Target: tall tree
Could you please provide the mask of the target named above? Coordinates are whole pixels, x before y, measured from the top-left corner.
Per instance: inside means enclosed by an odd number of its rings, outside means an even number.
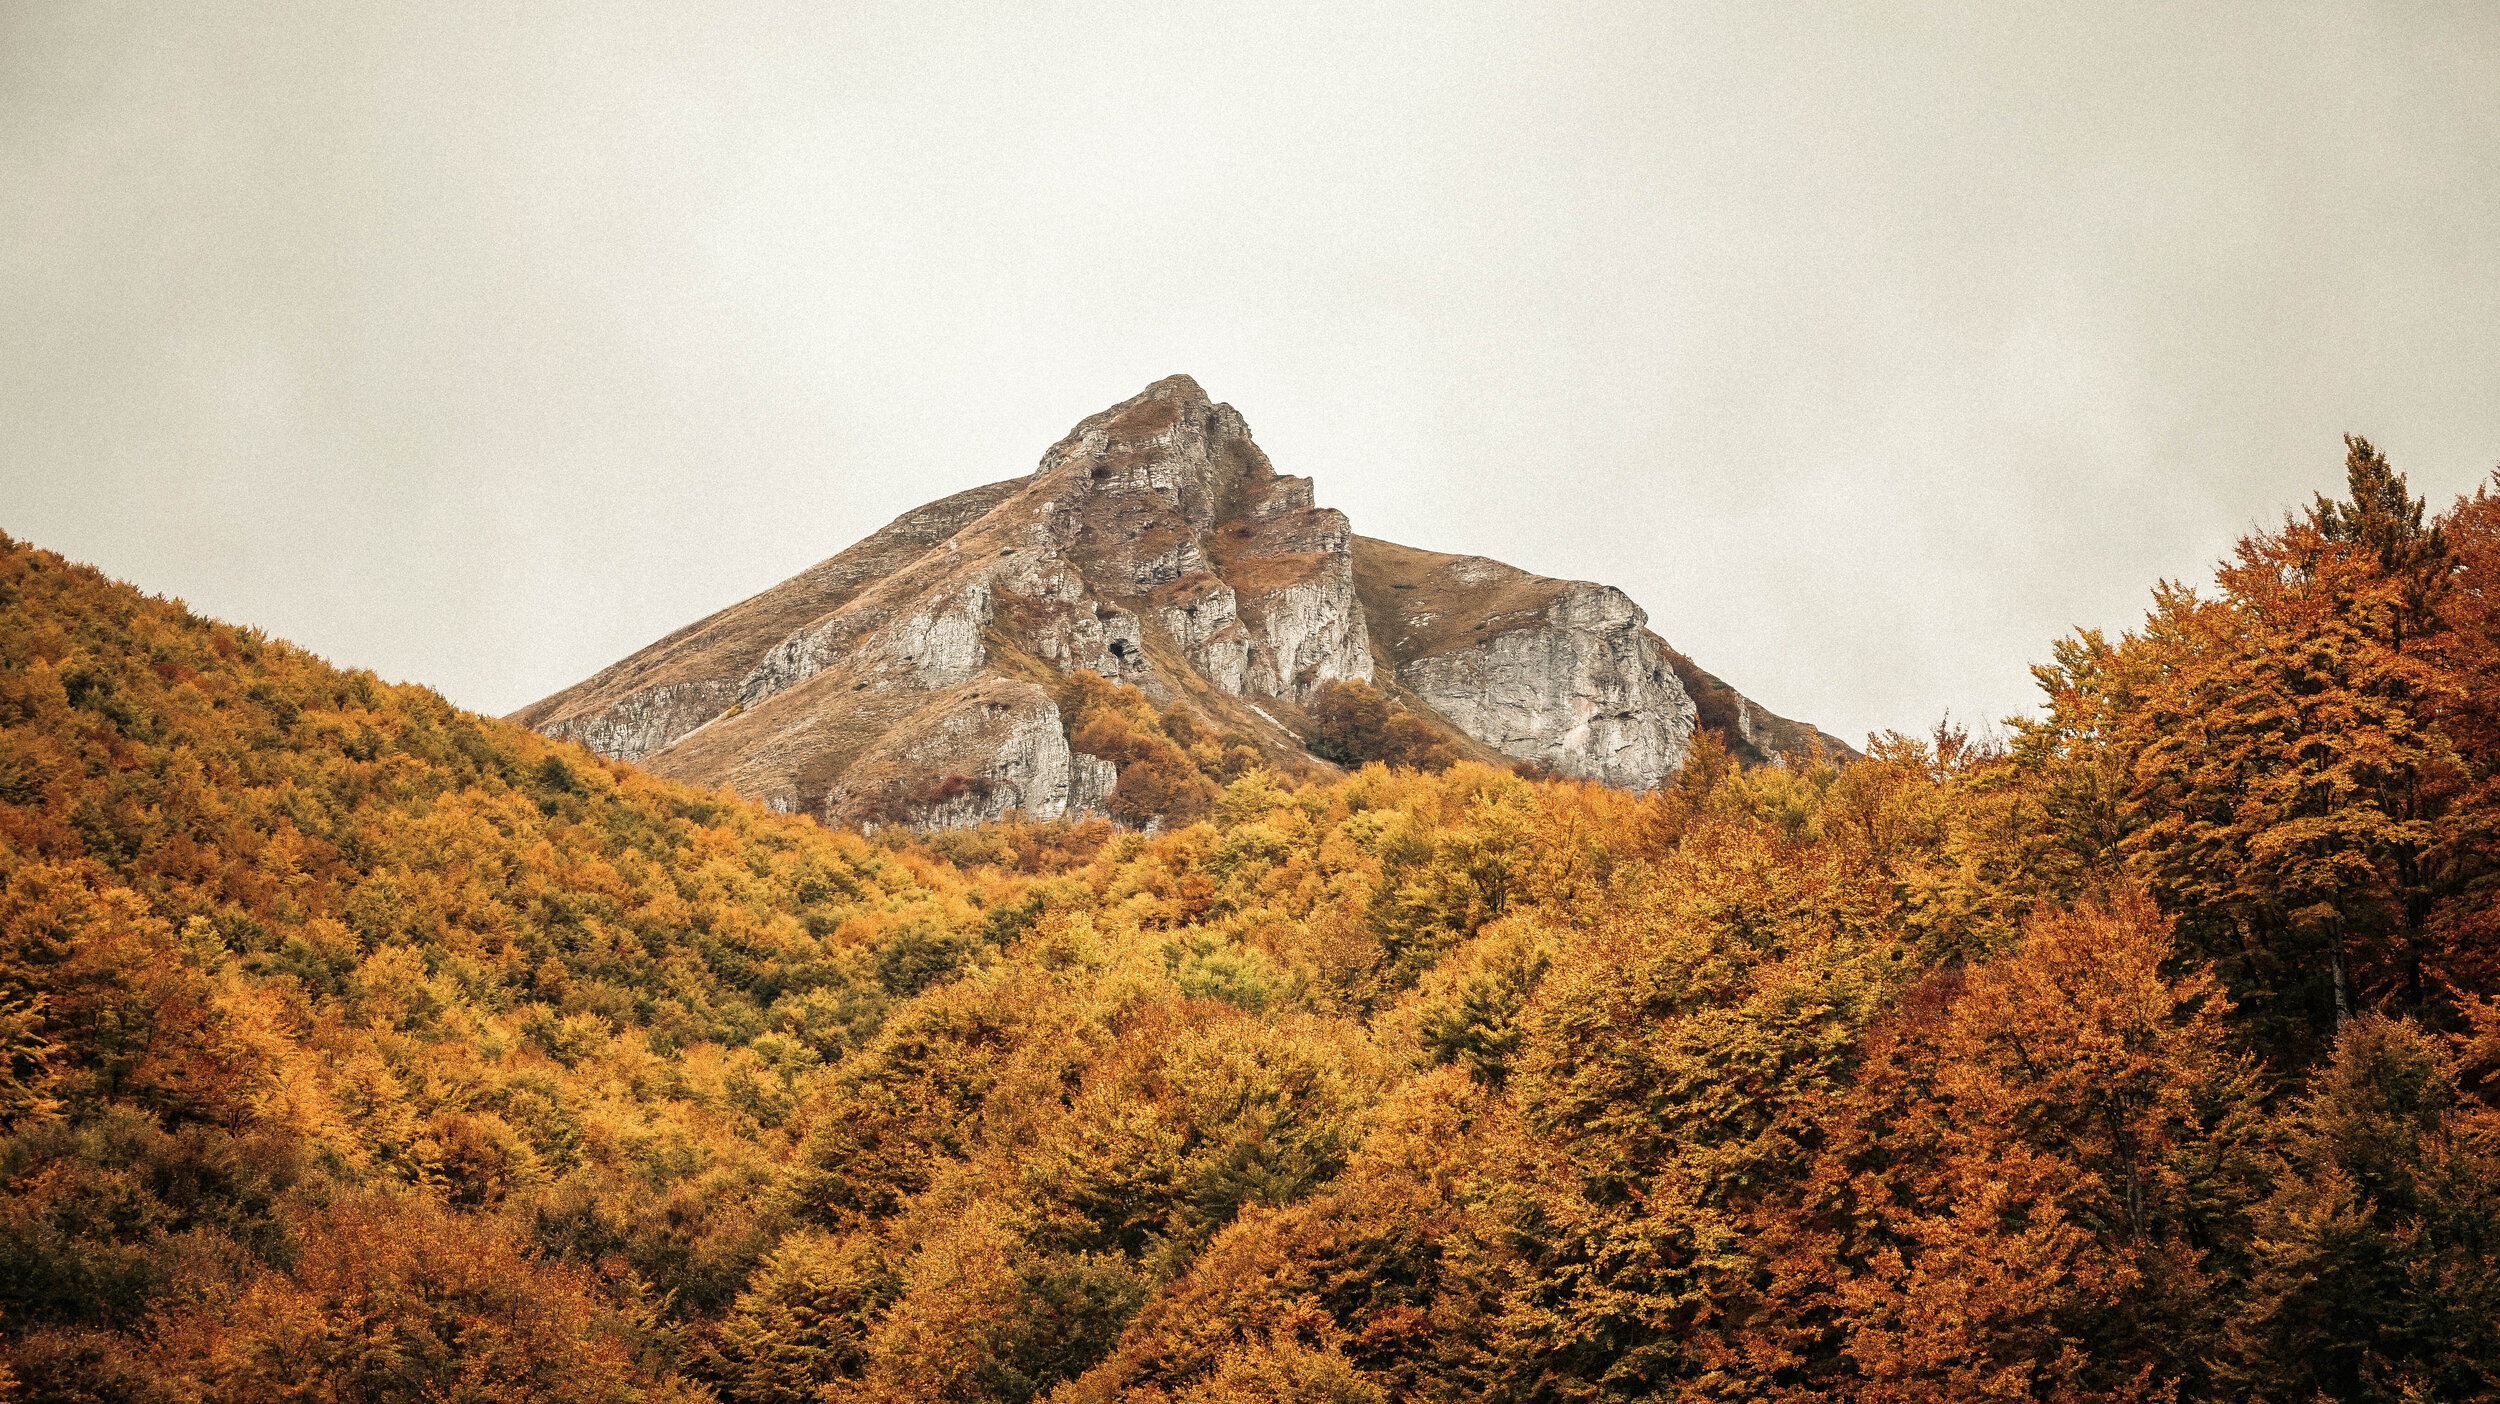
[[[2223,971],[2268,1043],[2286,1051],[2313,1047],[2367,1002],[2423,1003],[2427,920],[2441,893],[2430,855],[2437,839],[2438,786],[2454,751],[2438,720],[2455,687],[2431,656],[2451,567],[2446,537],[2373,445],[2349,438],[2346,500],[2323,499],[2277,530],[2243,539],[2212,597],[2164,584],[2144,629],[2114,648],[2073,646],[2044,674],[2052,716],[2027,737],[2033,756],[2064,748],[2068,782],[2107,772],[2077,762],[2077,753],[2102,748],[2119,760],[2115,828],[2125,859],[2183,921],[2183,933]]]
[[[2500,1396],[2500,1138],[2500,1117],[2460,1099],[2455,1066],[2436,1040],[2411,1021],[2372,1014],[2353,1019],[2289,1116],[2277,1188],[2256,1214],[2248,1292],[2224,1336],[2226,1377],[2242,1396],[2263,1401],[2489,1399]]]

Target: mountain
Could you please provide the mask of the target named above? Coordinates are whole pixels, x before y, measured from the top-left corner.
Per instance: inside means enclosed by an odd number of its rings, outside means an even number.
[[[1482,557],[1445,555],[1355,536],[1343,512],[1316,506],[1310,479],[1277,474],[1239,413],[1177,375],[1077,424],[1028,476],[972,489],[924,506],[795,578],[673,634],[509,719],[669,777],[715,786],[831,820],[966,825],[1016,812],[1050,819],[1105,813],[1121,773],[1116,761],[1072,745],[1066,682],[1084,672],[1136,689],[1185,730],[1217,733],[1288,772],[1323,773],[1312,706],[1332,684],[1373,686],[1447,740],[1441,755],[1513,763],[1638,790],[1677,773],[1699,732],[1715,733],[1740,762],[1855,754],[1837,738],[1767,712],[1667,645],[1619,589],[1539,577]]]
[[[1474,1400],[2487,1400],[2500,1373],[2500,616],[2500,496],[2481,492],[2436,517],[2357,439],[2351,491],[2242,542],[2210,594],[2163,588],[2141,633],[2063,639],[2013,745],[1892,735],[1846,766],[1693,765],[1651,792],[1536,779],[1462,758],[1293,785],[1146,696],[1081,668],[1056,677],[1075,751],[1119,761],[1113,806],[1242,764],[1194,821],[845,830],[653,775],[318,658],[0,536],[0,1400],[596,1404],[1377,1404]],[[1357,592],[1491,591],[1475,605],[1570,618],[1590,600],[1444,557],[1386,555],[1355,541]],[[1439,752],[1420,715],[1321,684],[1304,710],[1333,753],[1365,739]],[[1366,609],[1385,684],[1451,653],[1421,605]]]

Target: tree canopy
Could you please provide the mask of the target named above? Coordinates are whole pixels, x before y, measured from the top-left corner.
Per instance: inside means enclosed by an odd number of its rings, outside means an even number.
[[[1256,1401],[2467,1399],[2500,1396],[2500,929],[2500,497],[2487,490],[2432,514],[2374,447],[2349,441],[2347,489],[2242,542],[2209,591],[2163,584],[2140,631],[2056,643],[2039,712],[2001,743],[1952,730],[1877,738],[1862,762],[1739,768],[1705,741],[1665,789],[1638,795],[1459,762],[1377,690],[1336,688],[1309,712],[1354,773],[1298,784],[1131,689],[1074,679],[1067,711],[1078,748],[1120,763],[1120,820],[864,836],[649,777],[138,592],[18,542],[0,547],[0,1395],[34,1399]]]

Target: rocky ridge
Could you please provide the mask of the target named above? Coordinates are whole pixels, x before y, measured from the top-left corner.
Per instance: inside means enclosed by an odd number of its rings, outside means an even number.
[[[1746,761],[1848,748],[1811,728],[1775,717],[1696,668],[1647,629],[1644,612],[1612,587],[1538,577],[1480,557],[1446,556],[1353,536],[1343,513],[1315,506],[1310,479],[1277,474],[1238,413],[1178,375],[1080,423],[1027,475],[932,502],[795,578],[683,629],[511,719],[671,777],[715,785],[835,822],[975,823],[1017,812],[1044,819],[1102,813],[1116,777],[1110,762],[1071,748],[1054,690],[1059,679],[1090,671],[1251,741],[1284,769],[1325,769],[1307,750],[1306,704],[1330,681],[1368,681],[1448,724],[1466,752],[1633,788],[1654,786],[1679,769],[1698,728],[1718,730]]]

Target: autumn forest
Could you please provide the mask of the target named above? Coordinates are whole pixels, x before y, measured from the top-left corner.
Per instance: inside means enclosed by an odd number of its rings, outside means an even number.
[[[1072,745],[1120,766],[1113,821],[855,832],[651,777],[0,540],[0,1399],[1375,1404],[1398,1401],[2500,1399],[2500,494],[2427,507],[2371,444],[2352,439],[2346,488],[2243,540],[2209,586],[2159,585],[2140,628],[2046,642],[2035,714],[2000,727],[1883,736],[1847,763],[1740,766],[1705,738],[1671,784],[1639,794],[1459,761],[1428,726],[1370,689],[1338,689],[1312,710],[1341,779],[1280,776],[1251,747],[1085,673],[1063,684]]]

